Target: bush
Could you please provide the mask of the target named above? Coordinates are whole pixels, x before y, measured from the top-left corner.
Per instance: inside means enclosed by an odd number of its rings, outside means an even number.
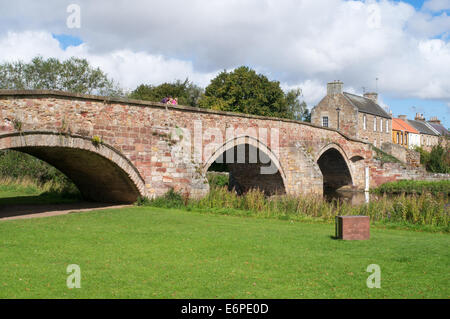
[[[135,205],[142,206],[152,206],[164,208],[180,208],[185,206],[185,200],[182,195],[176,192],[171,188],[167,193],[162,196],[151,199],[144,197],[139,197]]]
[[[420,160],[421,164],[425,166],[426,170],[433,173],[450,173],[450,165],[449,161],[450,155],[450,150],[448,146],[444,149],[441,144],[433,146],[431,153],[426,151],[422,148],[415,148],[420,154]]]
[[[228,186],[229,182],[229,175],[227,174],[212,172],[208,172],[207,175],[208,182],[211,188],[215,188],[219,187],[219,188],[223,187]]]

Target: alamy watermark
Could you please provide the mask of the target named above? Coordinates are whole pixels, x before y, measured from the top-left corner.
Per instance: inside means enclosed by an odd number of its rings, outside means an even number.
[[[69,275],[67,278],[66,283],[68,288],[70,289],[77,288],[81,288],[81,270],[79,265],[75,264],[71,264],[67,267],[66,271]]]
[[[79,5],[75,4],[71,4],[67,6],[66,12],[70,15],[67,17],[66,24],[69,29],[77,28],[81,28],[81,9]]]
[[[367,267],[366,272],[372,273],[367,279],[366,283],[368,288],[381,288],[381,269],[379,265],[375,264],[371,264]]]

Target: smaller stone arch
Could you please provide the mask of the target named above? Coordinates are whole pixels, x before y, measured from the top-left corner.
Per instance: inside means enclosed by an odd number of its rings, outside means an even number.
[[[145,183],[139,172],[129,160],[119,151],[110,145],[103,143],[95,145],[91,139],[85,137],[51,132],[21,132],[16,133],[0,135],[0,150],[11,149],[29,154],[38,158],[57,168],[73,181],[80,191],[84,199],[92,201],[103,202],[132,203],[140,196],[145,196]]]
[[[223,154],[230,150],[239,146],[246,146],[255,148],[259,153],[260,157],[262,152],[262,154],[268,157],[270,165],[266,166],[267,176],[268,180],[270,175],[278,175],[282,185],[282,192],[285,193],[286,191],[286,175],[280,162],[278,158],[268,146],[260,141],[254,137],[246,135],[242,135],[228,140],[216,149],[206,161],[203,166],[203,170],[204,174],[205,174],[213,163]],[[266,194],[271,195],[271,191],[265,191],[263,186],[262,188]],[[264,168],[260,168],[264,173]]]
[[[352,166],[349,161],[346,153],[341,146],[335,143],[330,143],[323,147],[316,157],[315,161],[317,162],[322,173],[323,177],[324,190],[328,189],[335,190],[343,186],[349,185],[353,185],[354,181],[354,175]]]

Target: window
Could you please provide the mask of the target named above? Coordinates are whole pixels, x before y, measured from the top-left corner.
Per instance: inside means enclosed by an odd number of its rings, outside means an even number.
[[[396,143],[399,144],[400,144],[400,134],[398,131],[396,135],[397,135]]]
[[[401,138],[401,143],[403,146],[403,133],[402,131]]]
[[[405,145],[408,145],[408,134],[409,133],[405,132]]]
[[[383,119],[380,119],[380,132],[383,132]]]
[[[386,120],[386,125],[385,123],[386,129],[386,133],[389,133],[389,122],[390,121]]]
[[[322,116],[322,126],[324,127],[328,127],[328,116],[324,116],[323,118]]]
[[[375,138],[373,146],[374,145],[376,148],[377,144],[377,140]]]
[[[377,129],[377,124],[376,117],[374,117],[374,131],[378,130]]]
[[[367,120],[366,115],[363,115],[363,129],[366,130],[367,130]]]

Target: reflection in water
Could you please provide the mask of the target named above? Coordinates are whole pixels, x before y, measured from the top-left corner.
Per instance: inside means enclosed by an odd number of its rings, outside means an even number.
[[[336,191],[325,191],[324,196],[327,201],[331,202],[335,200],[339,200],[341,202],[346,202],[351,204],[355,206],[367,203],[371,201],[377,200],[383,196],[367,192],[359,192],[340,190]]]

